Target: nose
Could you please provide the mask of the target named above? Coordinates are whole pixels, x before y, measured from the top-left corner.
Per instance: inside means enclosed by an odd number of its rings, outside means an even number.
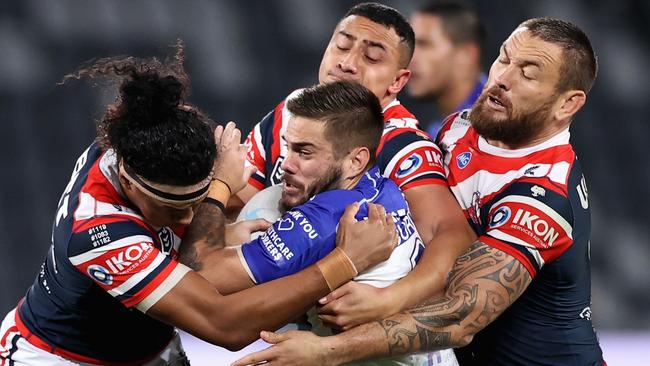
[[[505,91],[509,91],[511,87],[513,72],[517,71],[515,67],[507,66],[498,72],[495,78],[495,84],[500,88]]]
[[[289,174],[294,174],[296,171],[295,159],[295,155],[292,151],[288,151],[280,166],[282,173],[287,172],[289,172]]]
[[[349,73],[356,74],[358,70],[358,52],[354,50],[350,50],[349,52],[344,55],[337,65],[340,70],[344,72]]]

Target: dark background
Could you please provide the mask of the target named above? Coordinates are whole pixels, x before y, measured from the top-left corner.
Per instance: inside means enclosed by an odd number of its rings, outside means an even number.
[[[186,67],[194,83],[191,100],[217,121],[237,120],[244,133],[292,90],[316,83],[320,58],[337,21],[354,2],[321,0],[241,1],[139,1],[25,0],[0,2],[0,313],[4,314],[14,306],[33,281],[50,243],[50,232],[56,204],[70,176],[76,158],[94,138],[94,123],[114,96],[114,91],[93,87],[87,82],[74,81],[62,86],[55,85],[63,76],[91,58],[125,54],[164,57],[177,37],[186,41]],[[592,214],[592,267],[593,319],[598,329],[650,329],[649,240],[650,166],[645,147],[650,134],[647,118],[650,91],[648,33],[646,27],[650,20],[650,1],[474,1],[490,32],[483,63],[487,68],[498,53],[498,46],[521,21],[535,16],[553,16],[573,21],[587,32],[599,56],[600,74],[586,106],[572,125],[572,140],[587,177]],[[422,120],[431,120],[435,112],[432,106],[412,101],[403,93],[400,99]],[[385,1],[408,15],[422,2]]]

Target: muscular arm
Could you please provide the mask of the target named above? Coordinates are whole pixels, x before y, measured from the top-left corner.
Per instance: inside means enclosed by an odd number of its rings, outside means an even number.
[[[315,264],[298,273],[224,297],[204,278],[196,272],[190,271],[170,290],[159,299],[147,312],[151,316],[185,330],[207,341],[231,349],[238,349],[257,339],[260,329],[275,329],[286,323],[312,306],[318,298],[329,292],[329,287],[320,270]],[[393,249],[396,241],[395,227],[391,218],[386,216],[383,210],[375,207],[368,220],[357,222],[354,218],[359,206],[353,205],[344,212],[336,242],[357,268],[364,269],[385,259]],[[182,255],[182,260],[200,270],[205,264],[204,254],[218,248],[223,239],[201,233],[201,225],[208,223],[223,223],[223,215],[218,208],[202,202],[191,225]],[[340,257],[332,253],[322,261],[328,261],[326,268],[339,269]],[[204,253],[196,253],[197,248],[203,249]],[[219,234],[217,229],[212,235]],[[350,279],[354,274],[348,274]]]
[[[394,284],[384,289],[374,288],[367,285],[350,282],[327,296],[327,304],[320,311],[322,319],[326,322],[345,330],[361,324],[377,320],[413,307],[432,297],[442,295],[448,274],[457,258],[473,243],[476,237],[466,220],[458,204],[446,186],[429,184],[406,189],[405,194],[417,228],[424,241],[429,240],[420,259],[413,270]]]
[[[443,291],[447,276],[457,258],[475,241],[476,237],[463,214],[461,209],[448,187],[441,185],[422,185],[408,189],[404,192],[408,202],[415,224],[426,247],[418,264],[406,277],[397,282],[389,292],[392,298],[397,300],[396,307],[392,309],[396,312],[410,308]]]
[[[519,297],[531,282],[531,276],[522,264],[510,255],[480,242],[475,242],[465,254],[458,258],[450,275],[445,295],[411,310],[374,323],[361,326],[332,338],[330,342],[337,361],[346,362],[356,359],[381,357],[462,346],[470,342],[475,334],[495,319]]]
[[[322,365],[335,365],[358,360],[400,355],[467,345],[476,333],[485,327],[507,309],[523,292],[531,282],[531,275],[520,262],[508,254],[481,242],[475,242],[467,252],[458,258],[450,275],[445,294],[409,311],[400,313],[379,321],[362,325],[334,336],[321,338],[306,332],[293,331],[283,334],[263,334],[264,339],[275,346],[247,356],[232,364],[238,366],[247,365],[265,360],[272,364],[293,365],[315,364]]]
[[[180,248],[179,261],[194,270],[212,284],[222,294],[229,294],[253,286],[254,284],[243,267],[234,248],[225,248],[225,217],[219,208],[215,205],[202,203],[198,207],[197,211]]]

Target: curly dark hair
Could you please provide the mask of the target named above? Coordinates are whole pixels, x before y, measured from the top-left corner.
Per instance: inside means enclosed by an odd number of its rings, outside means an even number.
[[[173,59],[162,62],[155,58],[147,59],[140,59],[133,57],[114,57],[99,59],[71,74],[66,75],[62,82],[72,79],[106,77],[120,81],[119,93],[114,104],[109,105],[104,116],[97,124],[97,142],[105,149],[113,148],[119,158],[139,175],[154,182],[173,185],[188,185],[196,183],[205,178],[212,169],[216,151],[213,130],[214,123],[196,107],[184,103],[189,93],[190,80],[183,67],[184,57],[184,47],[180,39],[175,46],[176,51]]]

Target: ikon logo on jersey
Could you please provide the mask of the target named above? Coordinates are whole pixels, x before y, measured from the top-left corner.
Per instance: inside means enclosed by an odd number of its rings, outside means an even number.
[[[153,251],[153,243],[141,242],[127,247],[118,251],[113,251],[112,255],[109,258],[105,259],[103,265],[110,271],[107,273],[118,274],[127,274],[131,272],[143,262],[147,260],[147,259]]]
[[[489,222],[489,229],[495,229],[517,239],[521,240],[538,248],[549,248],[570,238],[570,234],[562,225],[552,218],[551,214],[545,212],[534,206],[518,203],[508,202],[508,204],[499,207],[492,212]],[[553,212],[553,216],[560,216]],[[500,237],[496,233],[494,237]]]

